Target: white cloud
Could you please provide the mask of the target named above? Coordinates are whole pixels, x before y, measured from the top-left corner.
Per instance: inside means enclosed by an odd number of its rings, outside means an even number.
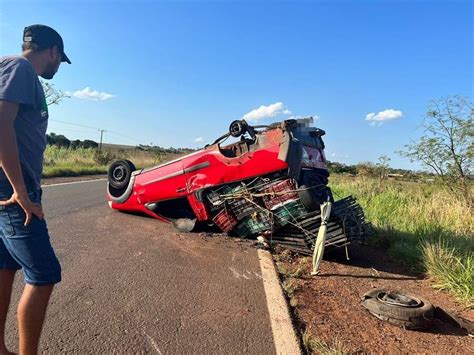
[[[73,96],[80,99],[87,99],[97,101],[104,101],[112,98],[116,96],[114,95],[103,92],[100,92],[96,90],[92,90],[89,86],[85,88],[74,92],[72,95]]]
[[[200,143],[204,142],[204,138],[203,137],[199,137],[195,139],[194,142],[199,143]]]
[[[403,117],[403,113],[401,111],[392,109],[386,109],[386,110],[376,113],[378,114],[372,113],[367,114],[365,120],[370,121],[370,125],[373,126],[379,126],[383,124],[383,122],[393,120],[399,119]]]
[[[282,114],[286,115],[291,114],[291,110],[285,109],[283,102],[277,102],[267,106],[263,105],[258,108],[251,111],[246,114],[241,118],[250,121],[257,121],[269,117],[273,117]]]

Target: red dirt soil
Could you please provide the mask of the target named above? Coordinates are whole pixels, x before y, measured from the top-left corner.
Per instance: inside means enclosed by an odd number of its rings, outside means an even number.
[[[303,275],[296,279],[298,286],[294,294],[292,303],[297,305],[293,311],[302,331],[306,330],[316,338],[329,344],[333,343],[336,337],[342,342],[350,353],[459,353],[474,354],[474,339],[468,336],[466,331],[436,319],[431,329],[426,331],[412,331],[403,329],[380,320],[371,315],[361,305],[361,298],[364,293],[375,288],[383,288],[403,291],[407,293],[424,297],[434,305],[471,321],[474,321],[474,310],[466,308],[447,293],[433,289],[431,281],[409,273],[402,266],[394,264],[382,251],[363,246],[353,245],[350,249],[350,261],[346,260],[343,249],[329,254],[321,264],[321,274],[314,277],[310,275],[311,259],[285,253],[276,254],[276,259],[283,263],[283,266],[295,270],[300,264],[304,269]]]

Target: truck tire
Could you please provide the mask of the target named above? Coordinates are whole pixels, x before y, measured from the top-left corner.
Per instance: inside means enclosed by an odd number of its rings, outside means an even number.
[[[370,313],[380,319],[401,327],[412,330],[423,329],[427,329],[431,326],[434,314],[434,308],[432,304],[425,299],[417,296],[414,296],[395,291],[389,291],[382,289],[375,289],[364,294],[362,304]]]
[[[113,188],[118,189],[122,189],[128,186],[131,176],[132,172],[136,170],[135,166],[131,161],[127,160],[118,160],[113,162],[110,166],[108,170],[108,179],[109,183]]]

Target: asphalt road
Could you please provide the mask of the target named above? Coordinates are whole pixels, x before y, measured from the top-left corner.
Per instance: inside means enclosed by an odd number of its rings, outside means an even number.
[[[53,244],[63,267],[63,281],[55,288],[42,337],[41,353],[151,353],[174,354],[180,353],[259,354],[274,354],[275,350],[257,253],[251,244],[228,238],[175,232],[172,227],[147,217],[130,215],[110,210],[105,202],[105,181],[45,187],[43,203]],[[11,349],[17,349],[16,305],[21,292],[23,275],[18,273],[6,331],[7,343]]]

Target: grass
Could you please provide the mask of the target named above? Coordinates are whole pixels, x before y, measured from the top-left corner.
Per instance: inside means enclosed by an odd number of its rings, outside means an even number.
[[[304,267],[299,265],[295,267],[281,262],[277,262],[277,267],[280,274],[287,278],[300,278],[305,272]]]
[[[294,295],[299,286],[297,281],[295,278],[289,277],[284,280],[282,284],[282,287],[285,292],[290,299],[293,298]]]
[[[157,155],[149,152],[134,150],[105,150],[100,153],[97,149],[89,148],[70,149],[53,146],[47,146],[44,157],[44,166],[43,177],[78,176],[82,175],[101,174],[106,173],[109,165],[113,160],[120,159],[128,159],[132,161],[137,168],[149,167],[161,163],[165,157],[162,155]]]
[[[473,255],[468,253],[463,257],[459,256],[457,250],[447,245],[430,243],[425,243],[422,247],[424,260],[426,265],[427,273],[437,281],[434,287],[441,289],[451,290],[460,297],[465,299],[466,302],[472,302],[472,297],[474,293],[474,284],[473,280],[474,268],[474,262]]]
[[[331,187],[336,196],[354,195],[362,206],[367,218],[374,226],[376,234],[372,241],[373,245],[386,248],[390,256],[411,268],[414,272],[424,272],[435,281],[435,287],[449,291],[468,306],[474,306],[474,220],[472,213],[466,202],[439,186],[429,184],[371,179],[356,177],[331,176]]]
[[[309,353],[315,354],[336,355],[342,355],[350,353],[348,349],[340,339],[336,337],[331,344],[329,344],[313,336],[310,332],[306,330],[303,334],[303,343]]]

